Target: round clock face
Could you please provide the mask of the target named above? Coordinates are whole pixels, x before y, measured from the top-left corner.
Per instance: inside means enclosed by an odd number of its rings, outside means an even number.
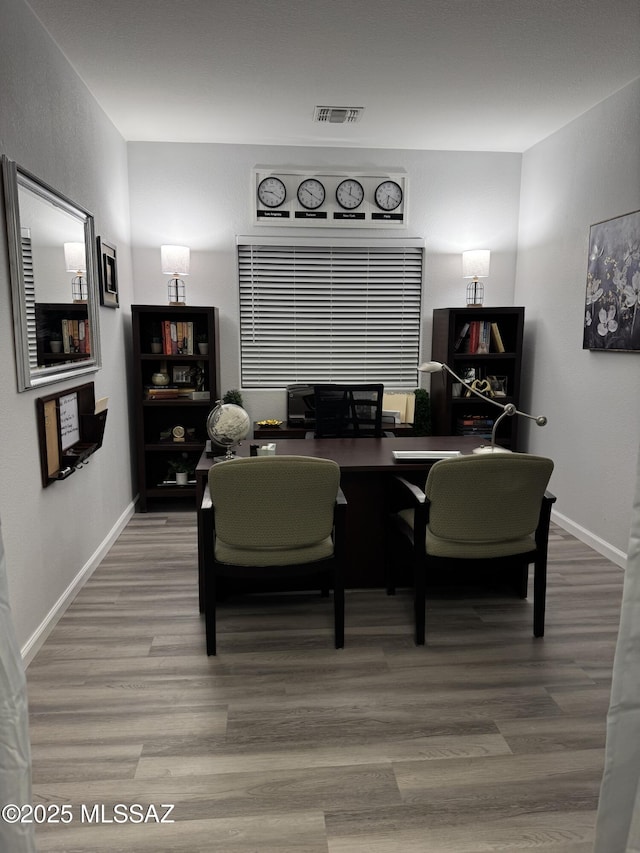
[[[300,204],[307,209],[312,210],[316,209],[322,205],[325,199],[325,189],[322,183],[316,179],[310,178],[301,182],[297,191],[297,197]]]
[[[380,210],[391,211],[397,208],[401,203],[403,199],[403,193],[400,185],[393,181],[389,180],[380,183],[375,192],[375,201]]]
[[[340,206],[348,210],[352,210],[356,208],[362,203],[364,196],[364,190],[362,185],[355,179],[346,179],[339,184],[336,190],[336,199]]]
[[[286,200],[286,188],[283,182],[279,178],[273,177],[267,177],[261,181],[258,187],[257,194],[260,201],[265,207],[274,208],[279,207]]]

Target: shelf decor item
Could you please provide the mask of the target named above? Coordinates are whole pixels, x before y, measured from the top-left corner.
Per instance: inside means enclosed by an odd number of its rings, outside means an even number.
[[[169,306],[185,305],[185,281],[180,277],[189,275],[190,265],[190,251],[188,247],[172,245],[161,245],[161,258],[162,272],[171,276],[168,283],[168,294]]]
[[[241,406],[231,403],[223,403],[217,400],[217,405],[209,414],[206,424],[207,432],[212,442],[227,449],[224,460],[234,459],[233,448],[240,444],[247,436],[252,425],[248,413]]]
[[[447,372],[458,382],[467,388],[467,395],[473,394],[501,409],[502,413],[495,419],[491,432],[491,444],[487,446],[483,445],[474,449],[474,453],[489,452],[511,452],[496,446],[496,433],[498,425],[504,418],[519,415],[532,420],[539,426],[544,426],[548,423],[546,416],[535,416],[518,410],[513,403],[502,404],[494,398],[489,382],[485,380],[481,383],[478,379],[469,384],[460,377],[446,364],[435,361],[422,363],[418,368],[419,371],[428,373]]]
[[[484,300],[484,284],[478,279],[488,277],[490,266],[490,250],[483,249],[479,250],[470,250],[462,253],[463,278],[472,279],[467,286],[466,295],[466,301],[467,307],[481,307]]]

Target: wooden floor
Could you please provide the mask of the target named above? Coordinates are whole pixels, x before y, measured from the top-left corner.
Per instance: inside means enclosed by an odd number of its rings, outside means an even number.
[[[546,637],[533,640],[531,602],[499,594],[429,601],[426,648],[413,646],[410,595],[406,590],[391,599],[381,591],[348,591],[346,603],[346,647],[332,648],[332,602],[315,595],[229,601],[219,615],[219,656],[205,657],[203,622],[197,607],[195,516],[190,513],[136,514],[104,561],[74,601],[28,669],[35,803],[71,805],[72,822],[37,827],[39,853],[177,853],[478,853],[533,850],[542,853],[587,853],[591,846],[602,766],[606,715],[624,572],[561,530],[553,527]]]

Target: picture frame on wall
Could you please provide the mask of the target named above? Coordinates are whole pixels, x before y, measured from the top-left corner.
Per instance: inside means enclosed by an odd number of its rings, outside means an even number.
[[[97,239],[97,246],[99,274],[100,304],[106,307],[115,308],[119,308],[119,300],[116,253],[116,248],[99,237]]]
[[[590,227],[584,322],[583,349],[627,352],[640,351],[640,211],[636,211],[595,224]]]

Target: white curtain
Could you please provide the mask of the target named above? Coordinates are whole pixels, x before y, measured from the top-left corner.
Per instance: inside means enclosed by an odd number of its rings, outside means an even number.
[[[8,597],[5,555],[0,527],[0,809],[13,805],[19,807],[31,804],[30,747],[28,728],[26,681],[20,652],[15,635]],[[0,851],[15,853],[36,853],[33,825],[12,821],[15,813],[10,810],[0,818]]]
[[[598,809],[594,853],[640,853],[640,455],[635,499],[632,514],[627,567],[625,577],[619,633],[614,662],[612,687],[608,719],[605,763]]]

